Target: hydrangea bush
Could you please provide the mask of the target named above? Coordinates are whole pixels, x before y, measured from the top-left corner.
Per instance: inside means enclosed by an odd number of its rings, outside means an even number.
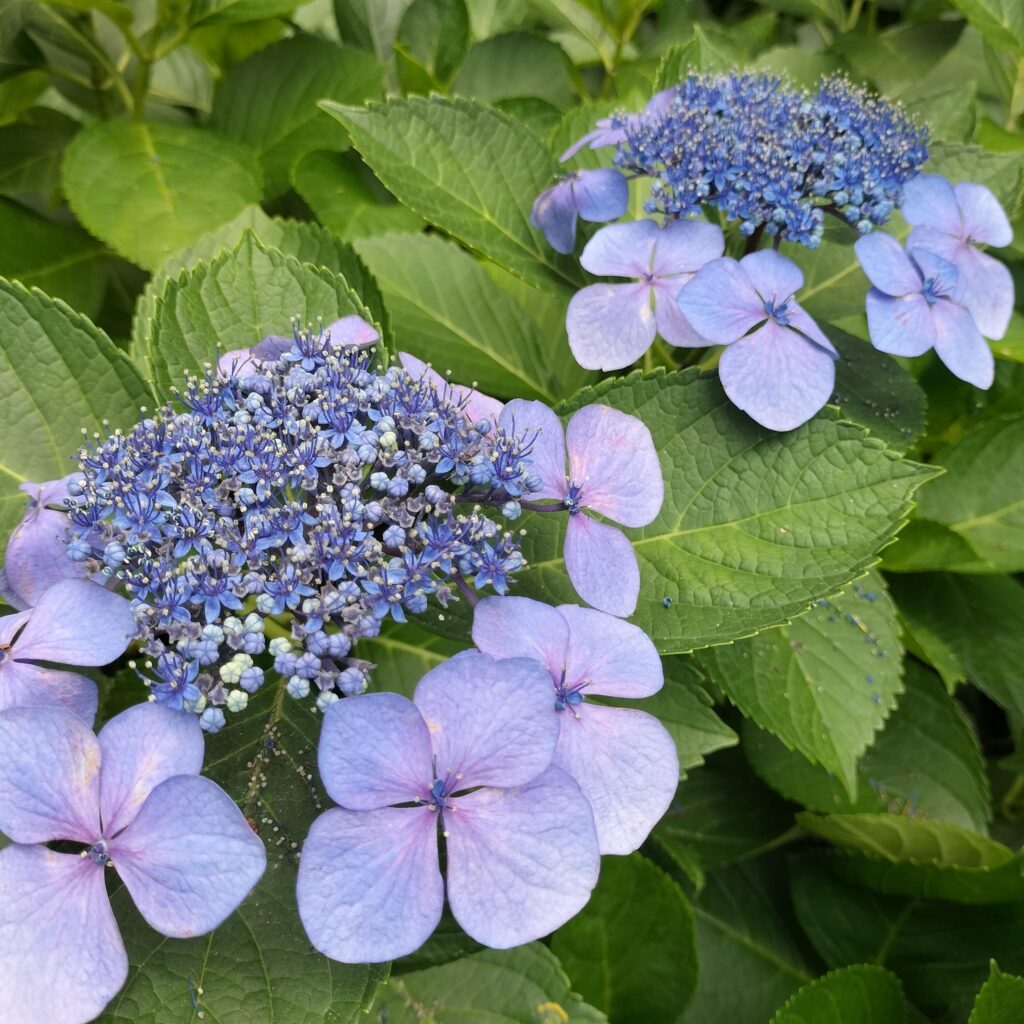
[[[1024,27],[1014,7],[963,0],[905,23],[873,3],[737,6],[714,21],[691,4],[407,2],[125,4],[9,4],[0,19],[0,220],[15,243],[0,264],[0,542],[0,1019],[11,1024],[323,1024],[488,1021],[516,1024],[997,1022],[1024,1019],[1021,880],[1024,432],[1019,220],[1024,190]]]

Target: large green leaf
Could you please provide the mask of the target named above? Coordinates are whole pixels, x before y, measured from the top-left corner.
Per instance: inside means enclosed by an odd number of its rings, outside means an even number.
[[[67,149],[63,166],[64,188],[72,208],[87,229],[128,258],[147,269],[156,269],[164,260],[261,198],[260,175],[253,156],[245,147],[209,131],[179,124],[114,121],[94,123],[78,134]]]
[[[16,124],[0,126],[0,195],[18,196],[38,192],[49,200],[60,191],[60,165],[64,150],[81,125],[69,117],[49,108],[36,108],[26,113]]]
[[[540,943],[534,943],[508,950],[486,950],[445,965],[409,973],[393,978],[380,988],[370,1020],[389,1024],[504,1024],[606,1024],[605,1016],[570,991],[570,983],[554,955]]]
[[[820,599],[816,607],[788,625],[762,633],[750,639],[704,651],[700,657],[715,682],[747,716],[811,760],[839,776],[851,798],[857,793],[856,764],[893,708],[902,686],[902,651],[895,609],[881,577],[874,573],[831,599]]]
[[[400,24],[395,46],[399,79],[405,92],[427,93],[446,86],[462,63],[470,43],[469,17],[464,0],[415,0],[405,13]]]
[[[470,50],[462,67],[452,83],[452,92],[490,104],[511,98],[534,97],[546,100],[557,108],[564,108],[572,102],[575,92],[570,72],[571,66],[565,52],[555,43],[531,33],[511,32],[476,43]]]
[[[996,47],[1009,50],[1018,54],[1024,52],[1024,7],[1016,0],[950,0],[981,33],[986,40]]]
[[[780,435],[761,428],[730,404],[716,378],[690,371],[613,379],[579,392],[570,402],[573,409],[589,403],[604,403],[639,417],[650,428],[667,487],[661,515],[649,526],[630,532],[640,564],[640,598],[633,620],[652,636],[662,653],[683,652],[745,636],[799,615],[815,600],[835,592],[867,569],[899,528],[910,507],[911,494],[933,471],[902,459],[854,425],[838,421],[828,409],[796,431]],[[555,604],[576,601],[561,556],[565,517],[548,514],[524,516],[527,569],[518,575],[517,592]]]
[[[75,468],[74,460],[82,443],[82,430],[105,432],[109,427],[126,426],[135,420],[140,406],[151,404],[153,398],[137,370],[101,330],[62,302],[16,283],[0,280],[0,451],[0,538],[5,538],[22,516],[25,497],[17,488],[24,481],[40,482],[64,476]]]
[[[864,964],[841,968],[811,982],[794,994],[772,1019],[771,1024],[905,1024],[904,1000],[899,980],[890,972],[879,966]]]
[[[482,391],[502,396],[534,398],[553,403],[559,398],[552,375],[551,345],[527,313],[492,281],[476,261],[458,246],[435,235],[392,235],[359,241],[356,247],[382,287],[391,314],[400,348],[428,361],[442,374],[453,371],[455,381],[477,382]]]
[[[413,0],[334,0],[335,17],[342,38],[372,53],[381,61],[390,58],[394,41],[402,18]]]
[[[698,980],[693,914],[681,889],[669,876],[637,853],[629,856],[604,859],[600,880],[584,910],[555,933],[551,946],[583,997],[608,1015],[613,1024],[674,1024],[692,997]]]
[[[1015,1024],[1024,1018],[1024,978],[1018,976],[1002,973],[994,961],[991,965],[990,975],[979,992],[967,1024]]]
[[[943,174],[953,182],[968,181],[981,183],[990,188],[1012,217],[1020,205],[1024,184],[1024,152],[993,152],[979,146],[937,141],[929,144],[930,160],[925,169]]]
[[[328,102],[323,107],[346,126],[358,151],[388,189],[415,212],[517,275],[549,290],[560,283],[577,286],[583,282],[581,272],[573,259],[557,255],[548,245],[542,233],[528,224],[534,198],[553,182],[557,169],[553,156],[531,132],[515,120],[474,102],[436,97],[425,99],[416,97],[363,107],[348,107]]]
[[[320,100],[327,99],[343,103],[354,103],[381,95],[384,68],[375,60],[357,49],[340,47],[314,36],[296,36],[264,49],[232,69],[218,89],[209,124],[224,135],[244,143],[258,153],[263,168],[266,194],[273,197],[288,187],[290,170],[304,153],[317,149],[342,149],[347,143],[346,132],[316,106]]]
[[[170,281],[156,303],[150,346],[150,358],[157,390],[163,396],[188,373],[200,373],[205,363],[214,362],[219,353],[252,346],[267,335],[288,333],[293,316],[305,324],[321,319],[326,324],[341,316],[354,313],[369,319],[371,315],[340,275],[284,255],[279,250],[266,248],[248,231],[237,248]]]

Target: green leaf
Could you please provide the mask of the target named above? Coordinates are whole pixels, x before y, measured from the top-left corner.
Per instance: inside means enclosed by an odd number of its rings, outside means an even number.
[[[990,974],[979,992],[967,1024],[1015,1024],[1024,1018],[1024,978],[1018,976],[1002,973],[993,960],[990,969]]]
[[[1019,54],[1024,52],[1024,9],[1017,0],[950,0],[953,4],[983,36],[993,46]]]
[[[843,417],[863,426],[894,450],[902,452],[924,431],[926,401],[924,392],[909,373],[893,358],[876,350],[873,346],[831,325],[824,324],[823,329],[842,356],[836,366],[835,403],[839,406]]]
[[[49,200],[60,191],[60,165],[64,150],[81,125],[65,115],[46,108],[38,108],[29,112],[16,124],[0,127],[0,195],[19,196],[38,192]]]
[[[342,38],[373,54],[382,62],[391,57],[393,45],[402,17],[413,0],[334,0],[335,17]]]
[[[394,235],[361,240],[356,248],[381,285],[393,320],[400,348],[432,364],[442,374],[452,370],[460,382],[477,382],[482,391],[508,397],[538,398],[553,404],[559,395],[552,377],[551,345],[523,309],[489,278],[477,262],[458,246],[435,235],[415,235]]]
[[[698,980],[693,914],[681,889],[669,876],[639,854],[604,859],[601,876],[586,908],[553,935],[551,946],[582,996],[618,1024],[674,1024],[692,997]]]
[[[1012,219],[1019,207],[1024,189],[1024,153],[1018,152],[1000,153],[983,149],[976,145],[966,145],[949,142],[935,141],[929,145],[930,159],[924,170],[943,174],[952,182],[968,181],[983,184],[991,189]]]
[[[0,125],[5,125],[13,121],[23,112],[32,106],[49,85],[48,75],[41,70],[31,69],[0,80]]]
[[[425,225],[422,218],[387,195],[365,167],[350,154],[317,150],[305,154],[292,169],[292,185],[323,225],[344,239],[351,240],[393,232],[420,232]]]
[[[575,95],[571,74],[571,65],[564,51],[555,43],[528,32],[511,32],[478,42],[469,51],[462,67],[452,83],[452,92],[489,104],[512,98],[533,97],[542,99],[558,108],[568,107]]]
[[[381,987],[371,1012],[371,1019],[394,1024],[474,1024],[485,1021],[489,1024],[606,1024],[605,1016],[570,992],[570,983],[554,955],[539,942],[503,951],[486,950],[445,965],[409,973],[391,979]]]
[[[608,380],[577,393],[566,412],[592,402],[607,404],[639,417],[650,428],[668,485],[661,515],[649,526],[630,532],[640,564],[641,590],[634,621],[652,636],[662,653],[684,652],[742,637],[800,614],[816,599],[835,592],[866,569],[899,528],[913,492],[932,471],[901,459],[855,425],[839,422],[826,410],[796,431],[780,435],[761,428],[730,404],[716,378],[690,370]],[[564,517],[536,514],[524,518],[527,569],[518,575],[517,592],[555,604],[576,601],[561,560]]]
[[[259,173],[251,154],[244,148],[209,131],[182,125],[114,121],[94,123],[81,131],[66,150],[63,167],[64,188],[72,208],[87,229],[123,255],[147,269],[154,269],[171,255],[228,220],[260,197]]]
[[[23,515],[25,498],[17,486],[24,481],[43,482],[71,473],[82,441],[82,429],[106,432],[105,420],[113,427],[132,424],[141,405],[152,404],[147,386],[126,356],[85,317],[39,291],[0,279],[0,392],[0,528],[0,538],[5,538]]]
[[[0,199],[0,237],[17,240],[17,244],[0,248],[0,276],[17,280],[29,287],[34,286],[54,297],[63,299],[73,308],[90,317],[95,316],[101,305],[107,281],[108,261],[105,247],[76,226],[50,220],[14,202]]]
[[[846,10],[842,0],[762,0],[765,6],[784,13],[812,20],[824,19],[836,27],[843,28],[847,20]]]
[[[266,248],[248,231],[237,248],[170,281],[156,303],[150,346],[150,358],[158,393],[167,395],[171,386],[179,384],[187,373],[200,373],[204,363],[215,361],[219,353],[252,346],[267,335],[288,333],[293,316],[305,324],[321,318],[326,325],[341,316],[355,313],[369,320],[370,314],[340,275],[284,255],[278,250]]]
[[[1002,572],[1024,571],[1024,412],[983,422],[967,429],[955,443],[935,456],[932,463],[945,468],[945,474],[922,488],[918,496],[920,516],[944,525],[965,539],[981,558]]]
[[[285,16],[309,0],[191,0],[188,6],[188,21],[192,24],[204,23],[229,24],[235,25],[250,22],[257,22]]]
[[[162,102],[174,106],[185,106],[207,113],[211,110],[214,91],[214,79],[211,64],[188,46],[179,46],[153,65],[148,100]]]
[[[594,3],[587,0],[526,0],[534,8],[551,24],[565,26],[581,39],[607,70],[614,67],[616,56],[616,29],[603,11],[601,3]]]
[[[966,539],[945,525],[917,515],[901,532],[896,542],[884,551],[882,567],[887,571],[902,573],[941,570],[954,572],[977,573],[993,572],[996,568],[991,563],[981,558]]]
[[[399,80],[406,92],[426,92],[446,86],[462,63],[470,43],[470,29],[465,0],[415,0],[402,17],[395,45],[398,61]]]
[[[358,151],[384,184],[402,202],[418,214],[513,273],[547,290],[566,284],[576,287],[583,282],[576,261],[553,252],[540,232],[528,224],[534,198],[553,183],[558,167],[547,149],[522,123],[471,101],[434,97],[427,99],[416,97],[361,108],[325,103],[324,108],[346,126]]]
[[[771,1024],[905,1024],[903,992],[898,979],[890,972],[879,966],[864,964],[839,969],[811,982],[794,994],[772,1019]]]
[[[217,131],[250,147],[259,155],[265,177],[265,192],[271,198],[288,188],[290,171],[302,155],[316,149],[342,149],[347,143],[346,132],[318,108],[318,101],[326,99],[348,104],[381,95],[384,68],[376,61],[357,49],[341,47],[312,36],[296,36],[260,51],[232,69],[218,89],[209,124]]]

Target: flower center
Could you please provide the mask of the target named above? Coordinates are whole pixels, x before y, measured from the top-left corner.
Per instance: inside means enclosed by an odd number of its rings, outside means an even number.
[[[0,667],[8,660],[11,649],[11,644],[0,644]]]
[[[584,702],[585,698],[581,691],[589,684],[587,679],[570,684],[566,683],[564,667],[560,680],[555,681],[555,689],[556,697],[554,705],[555,712],[562,712],[570,708],[574,708]]]
[[[788,300],[784,300],[777,304],[772,300],[764,300],[764,311],[769,317],[781,326],[789,326],[790,322],[790,316],[788,308]]]
[[[101,867],[105,866],[110,862],[110,858],[106,841],[100,840],[89,849],[86,854],[93,863]]]
[[[582,507],[582,486],[574,484],[570,482],[567,495],[563,500],[563,504],[570,515],[574,515],[580,512]]]
[[[922,288],[922,292],[929,305],[935,304],[941,296],[945,293],[936,277],[929,277],[924,282]]]

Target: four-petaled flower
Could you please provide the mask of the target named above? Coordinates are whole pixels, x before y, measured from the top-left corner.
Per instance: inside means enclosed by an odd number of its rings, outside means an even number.
[[[965,303],[965,282],[953,264],[925,249],[912,249],[908,255],[890,235],[874,233],[858,240],[855,247],[860,264],[874,287],[868,293],[866,305],[871,343],[880,351],[903,356],[918,356],[932,348],[951,372],[961,379],[983,389],[991,387],[994,375],[994,358]]]
[[[136,628],[134,615],[129,601],[88,580],[66,579],[48,588],[33,609],[0,618],[0,711],[14,707],[37,705],[66,708],[87,723],[93,722],[97,707],[97,687],[93,681],[81,675],[37,664],[43,662],[83,666],[103,666],[116,659],[125,651]]]
[[[907,242],[908,250],[925,249],[954,264],[964,283],[963,303],[971,313],[980,332],[984,337],[999,339],[1004,336],[1013,310],[1014,296],[1013,278],[1004,264],[976,248],[977,243],[1001,248],[1012,243],[1013,233],[1008,218],[993,193],[982,184],[963,182],[953,186],[941,175],[919,174],[904,186],[901,212],[909,224],[914,225]]]
[[[730,400],[758,423],[775,431],[790,431],[813,417],[828,401],[834,390],[836,350],[793,296],[803,286],[803,274],[795,263],[769,249],[744,256],[740,261],[722,257],[705,265],[679,295],[679,307],[697,331],[714,343],[728,346],[721,356],[718,375]]]
[[[584,248],[580,258],[581,265],[593,274],[634,278],[633,284],[600,283],[587,286],[574,295],[567,309],[566,326],[570,347],[579,364],[588,369],[614,370],[630,365],[648,349],[657,333],[674,346],[701,347],[709,344],[687,321],[676,300],[681,289],[707,262],[723,255],[724,237],[719,227],[702,221],[674,220],[660,228],[652,219],[607,226],[596,233]]]
[[[552,249],[563,254],[570,254],[574,248],[577,217],[593,222],[611,221],[625,213],[628,205],[628,186],[624,177],[615,168],[602,169],[574,171],[550,188],[540,194],[534,201],[529,220],[531,225],[543,231]]]
[[[484,598],[475,608],[472,635],[477,648],[497,658],[534,657],[548,670],[554,690],[549,706],[561,729],[553,763],[572,775],[592,805],[601,854],[627,854],[638,848],[668,808],[679,782],[679,765],[675,741],[656,717],[639,710],[605,706],[589,701],[588,697],[641,698],[655,694],[663,685],[662,663],[651,640],[640,628],[595,610],[567,604],[556,608],[522,597]]]
[[[629,616],[635,609],[639,591],[639,570],[633,546],[621,530],[592,518],[583,510],[590,510],[627,527],[648,526],[658,515],[665,495],[661,469],[650,431],[640,419],[604,405],[588,405],[574,414],[565,429],[553,411],[540,402],[517,399],[507,404],[498,423],[507,431],[531,436],[530,468],[541,484],[530,498],[557,500],[556,507],[569,511],[564,554],[567,573],[577,593],[591,606],[616,616]]]
[[[479,652],[463,652],[429,672],[418,684],[412,701],[393,693],[366,694],[333,703],[325,713],[319,752],[320,775],[329,795],[340,805],[315,820],[301,854],[297,891],[300,917],[315,948],[341,962],[381,962],[412,952],[428,938],[441,917],[445,892],[456,920],[470,936],[491,947],[506,948],[537,939],[560,926],[583,907],[598,877],[599,855],[591,807],[572,778],[551,763],[558,737],[558,723],[550,713],[551,684],[546,670],[530,658],[495,660]],[[438,822],[446,840],[447,886],[439,872]]]
[[[0,853],[0,1021],[79,1024],[96,1018],[127,977],[128,960],[106,892],[104,866],[113,865],[147,923],[164,935],[183,938],[211,931],[233,912],[262,875],[266,861],[264,848],[231,798],[212,781],[199,775],[204,745],[196,718],[149,703],[132,707],[109,721],[97,736],[73,714],[57,708],[18,708],[0,713],[0,829],[14,842]],[[59,853],[43,845],[58,839],[83,844],[80,854]]]

